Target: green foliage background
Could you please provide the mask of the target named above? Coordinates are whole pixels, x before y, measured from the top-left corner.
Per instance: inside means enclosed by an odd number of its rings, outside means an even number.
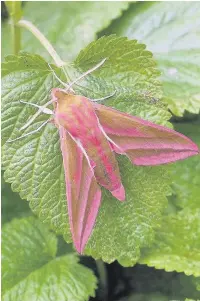
[[[200,50],[199,37],[200,3],[194,2],[192,6],[189,2],[162,2],[130,3],[124,2],[28,2],[24,6],[24,18],[33,22],[45,35],[53,45],[63,60],[67,61],[66,69],[70,77],[74,78],[107,57],[105,64],[75,87],[76,92],[91,98],[99,98],[110,94],[116,89],[116,95],[111,99],[106,101],[106,104],[159,124],[170,126],[190,137],[200,146],[200,120],[199,116],[200,102],[199,82],[200,74]],[[49,62],[53,63],[48,54],[30,32],[22,30],[22,52],[18,57],[12,54],[11,33],[8,21],[3,21],[2,26],[2,52],[3,56],[2,75],[2,151],[3,177],[11,186],[2,180],[3,260],[3,300],[17,301],[36,300],[45,301],[50,300],[87,300],[91,296],[95,296],[97,280],[93,272],[78,262],[78,256],[70,245],[63,242],[60,247],[58,234],[63,235],[66,242],[71,243],[66,206],[64,176],[57,132],[53,125],[48,125],[36,134],[10,144],[6,142],[9,138],[13,139],[22,135],[19,129],[35,111],[34,108],[20,104],[19,99],[42,105],[49,100],[51,88],[60,86],[48,66]],[[200,161],[198,156],[171,165],[154,167],[133,167],[126,158],[118,156],[120,169],[128,200],[121,205],[104,190],[102,204],[93,234],[86,247],[85,254],[109,263],[116,260],[123,266],[132,266],[137,263],[141,264],[129,270],[129,281],[137,284],[132,285],[127,301],[143,300],[200,299],[200,211],[199,207],[200,195]],[[24,133],[35,129],[47,118],[41,115]],[[61,69],[51,65],[61,79],[67,81]],[[174,287],[170,286],[176,276]]]

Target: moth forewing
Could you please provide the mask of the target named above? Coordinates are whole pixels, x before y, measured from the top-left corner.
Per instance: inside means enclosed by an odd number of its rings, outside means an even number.
[[[98,104],[94,104],[95,110],[103,129],[107,135],[114,143],[111,142],[112,146],[116,153],[127,155],[134,165],[156,165],[168,163],[183,159],[195,155],[199,153],[198,147],[194,142],[184,135],[166,127],[130,115],[119,111],[115,109]]]

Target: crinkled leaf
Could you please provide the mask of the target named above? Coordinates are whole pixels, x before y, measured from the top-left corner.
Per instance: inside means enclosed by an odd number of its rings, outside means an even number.
[[[140,263],[144,263],[149,266],[153,266],[159,269],[164,269],[167,271],[172,271],[183,272],[188,275],[200,276],[200,209],[192,210],[187,209],[181,211],[176,215],[169,215],[164,218],[162,224],[161,229],[158,230],[156,234],[156,238],[152,247],[149,249],[144,250]]]
[[[36,301],[49,301],[49,295],[52,301],[62,300],[71,301],[73,300],[80,301],[88,300],[89,296],[94,296],[94,292],[96,287],[96,279],[91,271],[78,263],[78,257],[74,254],[70,254],[60,257],[55,257],[57,249],[57,241],[56,236],[52,233],[41,223],[35,217],[20,219],[16,219],[4,225],[2,233],[2,267],[3,301]]]
[[[200,202],[200,156],[195,156],[181,162],[177,162],[177,164],[173,166],[172,171],[173,186],[172,184],[173,191],[172,201],[179,207],[184,208],[188,207],[191,208],[199,208]],[[192,124],[189,123],[175,124],[175,129],[180,132],[192,138],[194,142],[195,142],[200,146],[200,122],[198,121]]]
[[[9,138],[16,138],[23,134],[19,129],[36,110],[32,107],[19,104],[20,99],[40,104],[44,104],[50,97],[51,88],[58,86],[57,81],[53,80],[53,76],[46,63],[40,57],[27,54],[19,57],[8,57],[6,62],[3,66],[3,99],[2,130],[4,142],[3,151],[3,162],[6,169],[5,175],[6,181],[12,182],[12,189],[19,192],[22,198],[29,200],[31,209],[44,221],[50,223],[54,229],[65,237],[66,241],[71,241],[66,205],[65,187],[62,162],[57,129],[50,123],[38,133],[11,143],[4,143]],[[103,199],[102,204],[93,234],[86,248],[85,253],[96,258],[102,257],[105,261],[110,262],[116,259],[123,265],[131,265],[135,263],[140,255],[140,247],[149,245],[154,237],[154,229],[159,225],[161,213],[166,205],[166,196],[169,192],[168,166],[140,167],[134,166],[124,157],[120,156],[119,161],[122,178],[126,190],[127,200],[123,204],[113,198],[109,192],[103,191]],[[112,99],[106,100],[106,104],[111,105],[119,109],[158,123],[166,124],[170,115],[158,99],[161,95],[160,85],[157,79],[158,72],[150,52],[146,51],[144,45],[139,44],[135,41],[129,41],[125,38],[119,38],[112,36],[103,38],[90,44],[87,48],[80,53],[74,63],[73,72],[80,73],[100,62],[103,58],[107,57],[105,64],[99,69],[79,83],[82,87],[75,87],[76,91],[92,98],[108,95],[116,91],[115,95]],[[37,128],[47,117],[43,115],[38,118],[33,125],[29,126],[24,132],[25,133]],[[146,95],[144,91],[148,91],[149,99]],[[56,69],[59,76],[61,71]]]
[[[27,1],[23,7],[24,14],[23,18],[32,22],[47,38],[53,45],[60,56],[64,59],[71,59],[75,57],[81,49],[96,38],[96,33],[107,27],[111,21],[121,15],[122,11],[127,8],[129,4],[127,1],[117,2],[85,1],[80,2],[78,1],[58,1],[60,2],[52,1],[45,2],[39,1]],[[48,59],[50,58],[47,52],[29,31],[22,29],[22,50],[39,54]],[[2,37],[3,35],[2,51],[4,56],[12,53],[11,41],[9,21],[5,24],[3,24]]]
[[[159,68],[162,72],[161,81],[162,79],[164,90],[164,97],[170,109],[175,115],[182,116],[185,110],[194,113],[198,113],[200,109],[200,93],[199,89],[200,67],[200,2],[191,2],[166,2],[146,2],[133,4],[129,10],[107,30],[107,33],[115,33],[122,36],[126,36],[131,39],[135,38],[146,44],[148,48],[152,51],[156,59]]]
[[[2,277],[3,283],[3,291],[5,292],[11,289],[18,283],[23,279],[27,277],[32,271],[36,270],[47,263],[50,260],[55,257],[56,253],[57,245],[57,241],[55,235],[49,231],[47,227],[42,225],[37,219],[33,217],[21,219],[16,219],[9,223],[5,224],[2,231],[2,267],[3,273]]]

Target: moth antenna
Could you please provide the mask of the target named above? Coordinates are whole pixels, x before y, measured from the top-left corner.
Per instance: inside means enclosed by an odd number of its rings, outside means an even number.
[[[76,83],[83,78],[89,74],[93,72],[103,65],[107,59],[108,58],[104,58],[102,61],[95,66],[84,73],[79,77],[75,80],[70,83],[69,84],[67,90],[68,90]]]
[[[10,140],[10,138],[7,142],[9,143],[14,141],[19,140],[25,137],[35,133],[39,131],[42,127],[46,125],[51,119],[48,119],[48,120],[41,124],[37,129],[30,132],[17,138]]]
[[[66,79],[69,79],[71,82],[71,79],[69,73],[68,74],[67,69],[66,71],[63,65],[61,68],[63,72],[65,75]]]
[[[116,89],[112,94],[101,98],[95,99],[91,99],[91,101],[96,102],[104,100],[109,98],[115,95],[117,91]]]
[[[74,94],[74,90],[73,89],[69,87],[69,85],[62,81],[57,75],[49,63],[48,64],[48,65],[54,76],[59,82],[60,83],[68,90],[71,90]],[[66,75],[64,69],[62,68],[63,71],[66,77]]]
[[[43,113],[51,115],[55,114],[53,112],[53,111],[47,108],[46,107],[51,104],[52,104],[53,101],[51,100],[48,102],[43,106],[39,106],[39,105],[27,102],[21,101],[19,102],[23,103],[39,108],[37,112],[33,115],[25,125],[20,128],[20,130],[23,130],[27,128],[41,113]]]

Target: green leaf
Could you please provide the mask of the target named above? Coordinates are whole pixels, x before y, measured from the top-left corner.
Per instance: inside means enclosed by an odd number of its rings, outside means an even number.
[[[122,17],[112,24],[109,30],[105,31],[109,34],[114,33],[122,36],[126,36],[131,39],[135,38],[147,45],[148,49],[152,51],[156,59],[159,68],[162,72],[161,79],[163,83],[164,93],[164,98],[167,103],[170,110],[177,116],[182,116],[185,110],[194,113],[198,113],[200,109],[200,96],[199,89],[200,67],[200,2],[194,2],[192,6],[189,2],[167,2],[145,2],[133,4],[128,11],[124,13]]]
[[[96,38],[96,34],[101,30],[107,27],[110,23],[112,19],[114,19],[120,15],[124,9],[128,8],[129,3],[125,1],[121,2],[82,1],[84,2],[74,1],[54,2],[50,1],[46,2],[29,1],[24,4],[24,19],[31,21],[47,38],[53,45],[60,56],[65,60],[70,60],[76,56],[81,49]],[[31,33],[23,29],[22,36],[22,50],[39,54],[48,59],[50,59],[48,54],[46,51]],[[2,48],[3,56],[10,54],[12,54],[10,31],[9,23],[3,25],[2,33],[3,39]]]
[[[179,207],[184,208],[188,207],[191,208],[199,208],[200,184],[199,186],[200,180],[200,161],[199,156],[195,156],[181,162],[177,162],[177,164],[173,166],[172,171],[173,186],[172,184],[173,192],[172,201]],[[175,124],[175,130],[179,131],[189,137],[200,146],[200,121],[195,122],[197,123],[189,124],[190,123]]]
[[[8,291],[23,279],[27,277],[30,273],[30,272],[38,269],[45,264],[50,260],[55,257],[56,253],[57,245],[57,241],[55,235],[48,230],[48,228],[43,226],[37,219],[33,217],[22,219],[16,219],[9,223],[5,224],[2,233],[2,261],[3,265],[2,267],[3,273],[2,277],[3,281],[3,292]]]
[[[3,301],[36,301],[49,301],[49,295],[52,301],[63,300],[69,301],[74,300],[81,301],[88,300],[88,296],[94,296],[94,291],[96,287],[96,279],[92,272],[78,263],[78,257],[74,254],[70,254],[60,257],[55,257],[57,249],[57,241],[56,236],[52,233],[42,224],[36,218],[30,217],[28,218],[14,220],[3,227],[2,236],[2,261]]]
[[[54,79],[51,71],[41,57],[27,54],[19,57],[8,57],[3,67],[2,99],[3,97],[2,110],[3,163],[6,169],[5,174],[5,179],[12,184],[12,189],[19,192],[21,197],[30,201],[30,207],[42,220],[50,224],[56,231],[64,236],[67,242],[71,241],[66,204],[65,186],[62,161],[57,130],[53,124],[49,124],[38,133],[11,143],[5,143],[9,138],[13,139],[38,127],[47,117],[42,115],[22,133],[19,129],[25,124],[30,116],[35,112],[34,108],[20,104],[19,99],[39,104],[43,104],[50,99],[50,92],[52,88],[58,86],[58,82]],[[169,186],[170,180],[168,176],[168,166],[146,167],[132,166],[126,157],[119,156],[120,169],[127,196],[126,202],[122,203],[113,198],[109,192],[103,190],[102,204],[93,234],[86,247],[85,254],[111,262],[117,259],[122,265],[133,265],[140,256],[140,248],[152,243],[155,228],[159,226],[162,212],[166,205],[166,197],[170,192]],[[98,70],[80,82],[80,86],[74,87],[76,92],[91,98],[109,95],[115,91],[115,95],[112,99],[106,100],[106,104],[113,106],[119,109],[158,123],[165,124],[170,116],[166,109],[158,99],[161,95],[160,84],[157,78],[158,74],[151,53],[145,50],[145,46],[133,41],[129,41],[125,38],[119,38],[112,36],[100,39],[90,44],[86,49],[82,51],[74,62],[74,67],[69,70],[78,73],[84,71],[100,62],[103,58],[107,57],[105,64]],[[148,91],[151,96],[147,98],[144,91]],[[61,70],[55,69],[57,74],[61,75]]]
[[[176,215],[172,215],[166,216],[163,220],[161,228],[157,232],[155,241],[152,247],[148,249],[144,250],[140,263],[144,263],[149,266],[153,266],[159,269],[164,269],[167,271],[172,271],[183,272],[188,275],[200,276],[200,209],[192,210],[187,209],[181,211]]]

